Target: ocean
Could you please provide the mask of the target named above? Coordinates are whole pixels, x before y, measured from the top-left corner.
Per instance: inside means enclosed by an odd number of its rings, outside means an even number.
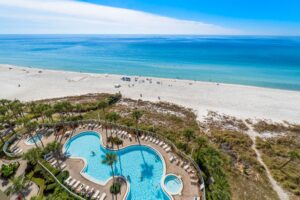
[[[265,37],[243,36],[173,36],[105,35],[0,35],[0,63],[39,68],[83,72],[115,74],[184,79],[215,82],[246,85],[291,90],[300,90],[300,37]]]

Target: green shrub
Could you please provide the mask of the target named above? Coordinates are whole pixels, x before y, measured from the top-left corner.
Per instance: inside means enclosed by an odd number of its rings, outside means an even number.
[[[12,163],[8,165],[4,164],[2,165],[1,172],[1,176],[6,179],[8,179],[13,175],[14,175],[19,166],[20,165],[16,162],[14,163]]]

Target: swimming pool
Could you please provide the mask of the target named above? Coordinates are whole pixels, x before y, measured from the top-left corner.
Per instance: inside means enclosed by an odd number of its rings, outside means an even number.
[[[70,139],[64,146],[64,152],[72,157],[81,158],[85,161],[86,165],[81,173],[83,176],[99,184],[104,185],[112,177],[111,168],[107,165],[101,163],[106,153],[113,152],[118,155],[118,160],[114,167],[114,171],[117,176],[123,176],[130,183],[130,189],[126,199],[129,200],[169,200],[172,198],[162,189],[162,181],[165,174],[165,164],[160,154],[153,149],[149,147],[141,145],[135,145],[127,147],[117,151],[109,150],[103,147],[101,139],[101,135],[95,132],[83,132]],[[95,155],[90,153],[95,151]]]
[[[41,141],[39,140],[42,140],[43,136],[44,135],[39,134],[38,134],[34,135],[34,136],[29,138],[25,143],[28,145],[34,145],[36,143],[40,143]]]
[[[168,192],[173,195],[180,194],[181,194],[181,192],[183,188],[183,184],[181,179],[175,175],[174,174],[170,174],[166,176],[164,182],[164,187],[166,188],[167,192]]]

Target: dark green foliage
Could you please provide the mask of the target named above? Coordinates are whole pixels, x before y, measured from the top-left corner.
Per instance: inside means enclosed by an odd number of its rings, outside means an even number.
[[[118,145],[122,145],[123,144],[123,140],[117,137],[112,137],[110,135],[107,139],[108,144],[109,143],[112,143]]]
[[[108,105],[111,105],[117,102],[121,99],[122,95],[118,93],[117,94],[109,96],[106,100]]]
[[[110,187],[110,191],[112,194],[116,194],[120,193],[121,189],[121,183],[117,182],[113,183],[114,184]]]
[[[207,197],[208,200],[224,200],[231,199],[230,187],[228,182],[227,181],[226,175],[223,169],[224,167],[223,159],[222,159],[221,155],[217,150],[212,147],[208,146],[206,146],[195,151],[193,156],[195,160],[198,164],[204,173],[205,174],[204,178],[206,183]],[[211,183],[211,178],[213,178],[213,183]]]
[[[8,165],[4,164],[2,166],[1,171],[1,175],[4,179],[8,179],[14,175],[19,166],[19,163],[15,162],[16,163],[12,163]]]

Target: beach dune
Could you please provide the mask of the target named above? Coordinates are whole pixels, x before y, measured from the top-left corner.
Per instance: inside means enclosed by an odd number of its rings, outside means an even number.
[[[269,119],[275,121],[281,121],[285,120],[292,123],[300,123],[300,92],[247,86],[195,81],[131,76],[131,82],[121,80],[122,75],[98,74],[94,74],[48,70],[13,66],[9,65],[0,65],[0,98],[17,99],[27,101],[91,93],[112,93],[121,92],[124,97],[153,101],[164,101],[178,104],[193,109],[197,114],[200,120],[210,110],[244,119]]]

